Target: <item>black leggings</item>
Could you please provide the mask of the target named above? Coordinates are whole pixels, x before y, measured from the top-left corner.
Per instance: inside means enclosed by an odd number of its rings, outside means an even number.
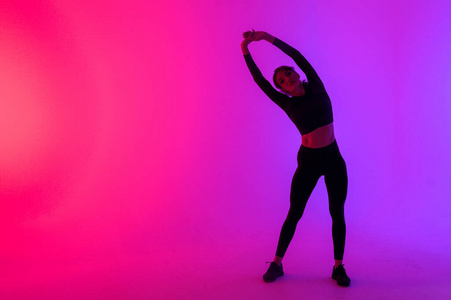
[[[298,167],[293,177],[292,181],[290,199],[290,208],[286,219],[282,227],[277,248],[276,255],[280,257],[284,256],[289,244],[292,239],[298,222],[302,216],[307,202],[319,178],[324,175],[326,185],[329,199],[329,209],[332,220],[332,233],[334,249],[334,260],[342,260],[344,251],[346,231],[344,215],[344,205],[347,193],[348,178],[347,177],[346,165],[339,151],[336,141],[331,144],[322,148],[309,148],[301,146],[297,156],[298,163]]]

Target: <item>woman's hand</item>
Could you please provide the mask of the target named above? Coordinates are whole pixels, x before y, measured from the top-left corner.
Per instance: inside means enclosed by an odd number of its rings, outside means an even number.
[[[241,44],[241,47],[244,55],[249,53],[248,46],[252,41],[256,41],[265,40],[272,44],[274,43],[274,41],[275,37],[263,31],[257,31],[253,30],[251,31],[247,31],[243,33],[243,37],[244,39]]]
[[[266,32],[262,31],[257,31],[253,30],[251,31],[247,31],[243,33],[243,38],[247,39],[250,38],[252,42],[253,41],[259,41],[266,38],[268,35]]]
[[[249,54],[249,51],[248,46],[252,41],[253,40],[249,37],[245,38],[241,43],[241,48],[244,55]],[[243,35],[244,37],[244,34]]]

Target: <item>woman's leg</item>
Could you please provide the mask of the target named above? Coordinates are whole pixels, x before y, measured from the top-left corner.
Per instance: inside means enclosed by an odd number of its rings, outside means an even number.
[[[319,172],[315,172],[314,168],[307,166],[306,164],[300,163],[293,177],[291,186],[290,199],[290,208],[286,219],[282,227],[278,243],[275,260],[276,263],[280,264],[285,253],[293,237],[298,222],[302,216],[307,202],[320,176]]]
[[[328,169],[325,175],[325,182],[327,189],[329,200],[329,209],[332,220],[332,233],[334,249],[334,257],[336,264],[340,265],[342,263],[345,245],[346,229],[344,214],[344,206],[347,194],[348,181],[346,165],[341,155],[337,149],[337,153],[331,161],[329,161]]]
[[[263,276],[263,279],[267,282],[272,282],[278,277],[284,275],[282,264],[282,260],[287,248],[293,237],[297,224],[301,217],[305,208],[308,199],[320,176],[315,174],[311,170],[301,163],[298,167],[293,177],[291,188],[290,201],[290,208],[286,219],[282,227],[277,248],[276,255],[273,261],[267,271]]]

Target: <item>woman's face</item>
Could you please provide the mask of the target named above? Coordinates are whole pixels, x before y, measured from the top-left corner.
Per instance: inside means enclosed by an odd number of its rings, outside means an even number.
[[[294,96],[302,96],[305,92],[300,80],[300,75],[297,73],[293,71],[289,70],[280,70],[276,75],[276,80],[279,85],[280,85],[281,89],[282,92],[287,93],[287,92]]]

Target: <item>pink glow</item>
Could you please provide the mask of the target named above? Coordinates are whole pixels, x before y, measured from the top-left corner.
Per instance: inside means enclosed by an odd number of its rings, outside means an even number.
[[[318,71],[332,100],[338,144],[347,163],[350,181],[346,212],[348,228],[346,263],[351,270],[361,264],[369,257],[384,254],[384,246],[407,262],[421,253],[435,263],[451,253],[450,228],[451,112],[450,3],[438,0],[413,2],[393,1],[197,1],[22,1],[3,1],[0,5],[0,220],[1,291],[11,299],[59,299],[81,277],[84,287],[65,298],[128,299],[208,298],[205,291],[195,289],[195,280],[219,279],[209,267],[218,260],[240,259],[245,252],[248,277],[259,276],[265,260],[272,259],[279,230],[287,211],[290,179],[295,169],[300,137],[294,125],[254,84],[240,52],[241,32],[251,29],[266,30],[300,50]],[[318,256],[329,259],[330,222],[324,185],[321,180],[308,203],[301,227],[285,259],[300,267],[314,268]],[[274,67],[293,64],[291,60],[266,43],[251,44],[251,52],[266,78],[271,78]],[[184,277],[191,258],[207,260],[189,282]],[[246,287],[228,288],[209,281],[208,291],[226,290],[224,294],[237,299],[237,291]],[[450,289],[439,285],[437,295],[449,295]],[[216,269],[232,276],[230,269],[220,264]],[[260,285],[254,285],[258,295],[268,295]],[[309,260],[302,265],[298,252]],[[418,288],[405,287],[414,295]]]

